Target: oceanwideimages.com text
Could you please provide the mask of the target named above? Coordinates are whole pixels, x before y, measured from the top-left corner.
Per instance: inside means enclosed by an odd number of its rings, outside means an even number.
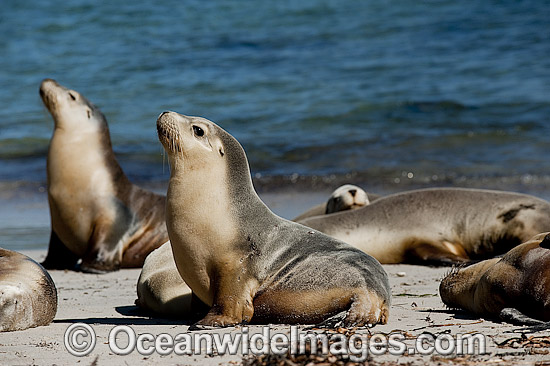
[[[426,355],[438,354],[444,356],[453,354],[460,355],[484,354],[486,350],[486,337],[480,333],[451,335],[446,333],[435,336],[429,333],[422,334],[412,339],[402,333],[396,332],[388,334],[381,333],[369,334],[357,333],[349,335],[331,332],[300,331],[298,326],[291,326],[289,332],[275,331],[268,326],[261,327],[261,332],[251,332],[247,326],[243,327],[234,333],[185,332],[174,335],[166,333],[155,334],[147,333],[136,333],[131,326],[124,325],[112,327],[108,337],[108,351],[121,356],[136,352],[145,356],[155,353],[162,355],[238,355],[262,355],[269,354],[284,355],[289,353],[293,355],[307,354],[330,355],[346,355],[353,361],[364,361],[370,355],[411,355],[415,354]],[[96,334],[89,324],[77,323],[70,326],[65,333],[64,344],[68,351],[75,356],[83,356],[92,352],[96,345]]]

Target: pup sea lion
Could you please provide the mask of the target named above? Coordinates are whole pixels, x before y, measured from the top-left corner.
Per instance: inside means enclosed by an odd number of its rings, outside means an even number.
[[[16,252],[0,248],[0,332],[22,330],[33,327],[48,325],[55,317],[57,310],[57,291],[53,281],[45,269],[29,257]]]
[[[90,272],[103,272],[116,270],[120,267],[141,267],[147,254],[168,240],[164,217],[165,197],[142,189],[132,184],[121,169],[113,153],[107,122],[101,111],[76,91],[67,89],[53,80],[45,79],[40,86],[40,94],[45,105],[54,119],[55,126],[48,153],[47,166],[48,197],[50,209],[52,231],[47,258],[43,264],[46,268],[55,269],[73,268],[78,259],[82,258],[81,269]]]
[[[198,326],[225,326],[252,321],[256,323],[316,323],[334,314],[346,311],[345,325],[359,325],[386,323],[390,304],[390,289],[387,275],[382,267],[374,258],[342,242],[273,214],[259,198],[253,187],[245,152],[236,139],[212,122],[198,117],[188,117],[172,112],[164,112],[158,117],[157,126],[159,138],[169,156],[171,171],[167,197],[166,221],[175,261],[178,271],[197,297],[211,308],[207,315],[198,322]]]
[[[350,210],[359,208],[369,204],[370,201],[379,198],[379,196],[371,194],[367,194],[363,189],[357,186],[348,184],[339,187],[333,191],[327,202],[322,203],[311,208],[293,219],[293,221],[299,221],[309,217],[334,213],[342,211]]]
[[[550,233],[541,233],[530,240],[512,249],[501,258],[496,258],[485,260],[467,267],[455,269],[442,280],[439,289],[442,301],[449,307],[464,309],[480,316],[492,318],[504,317],[503,310],[512,308],[529,317],[548,322],[550,318]]]
[[[497,191],[451,188],[435,188],[399,193],[381,198],[360,209],[304,219],[300,223],[325,233],[364,251],[384,263],[450,264],[475,259],[482,259],[503,253],[538,233],[550,230],[550,203],[529,195]]]

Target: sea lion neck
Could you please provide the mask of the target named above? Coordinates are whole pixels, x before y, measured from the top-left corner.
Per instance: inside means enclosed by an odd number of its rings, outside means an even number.
[[[118,163],[113,149],[108,125],[105,117],[99,110],[95,110],[94,125],[88,128],[79,130],[73,127],[69,127],[56,123],[52,138],[49,146],[48,165],[54,164],[58,161],[62,164],[76,164],[77,170],[83,175],[90,175],[100,167],[108,171],[111,179],[118,182],[117,189],[125,191],[131,184],[129,180]],[[82,163],[83,161],[94,162],[88,169]]]
[[[276,217],[259,197],[254,188],[247,157],[244,149],[236,139],[224,130],[220,129],[219,135],[222,140],[225,147],[227,164],[230,168],[226,171],[229,193],[235,212],[240,221],[244,221],[249,222],[251,216],[268,218],[266,217]]]

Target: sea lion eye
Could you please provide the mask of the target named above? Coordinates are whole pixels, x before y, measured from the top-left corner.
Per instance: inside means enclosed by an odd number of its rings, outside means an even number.
[[[91,117],[91,112],[88,108],[87,113],[88,119],[92,118]]]
[[[204,131],[203,129],[199,127],[194,125],[193,127],[193,131],[196,136],[200,137],[204,136]]]
[[[74,93],[69,92],[69,95],[73,101],[76,101],[76,97],[72,94]]]

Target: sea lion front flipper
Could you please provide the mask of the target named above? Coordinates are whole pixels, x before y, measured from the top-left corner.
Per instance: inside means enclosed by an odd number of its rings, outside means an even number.
[[[51,233],[47,256],[41,264],[45,269],[52,270],[75,269],[77,262],[79,258],[66,247],[61,241],[55,232],[52,229]]]
[[[530,317],[524,314],[518,310],[514,308],[503,308],[499,314],[499,317],[502,321],[516,325],[533,325],[538,326],[546,323],[545,322]],[[550,327],[550,323],[548,323],[549,328]]]
[[[119,243],[121,235],[113,235],[112,230],[113,226],[111,223],[107,222],[103,224],[100,220],[94,227],[93,232],[89,240],[86,252],[82,259],[80,266],[81,271],[89,273],[104,273],[112,271],[116,271],[120,269],[122,257],[122,248],[119,248]]]
[[[236,271],[231,271],[229,268],[225,273],[225,277],[220,277],[219,282],[215,284],[217,288],[215,292],[213,305],[203,319],[195,324],[199,326],[206,326],[225,327],[250,322],[254,312],[253,298],[252,293],[255,293],[258,286],[257,282],[252,277],[246,280],[232,280],[243,276],[239,267]],[[231,272],[238,272],[235,276],[231,276]]]
[[[416,243],[409,245],[405,255],[407,263],[420,264],[438,266],[449,266],[469,262],[470,260],[466,254],[458,252],[453,249],[458,245],[452,245],[452,249],[450,243],[444,241],[443,245],[437,245],[429,243]]]
[[[223,307],[218,305],[214,305],[203,318],[191,326],[189,330],[206,330],[215,329],[221,327],[228,327],[243,323],[237,317],[223,313]]]

